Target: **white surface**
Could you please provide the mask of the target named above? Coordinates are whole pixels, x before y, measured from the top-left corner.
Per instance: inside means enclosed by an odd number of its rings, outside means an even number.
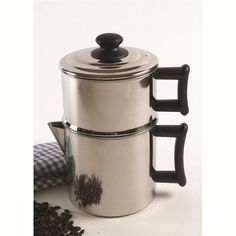
[[[191,192],[186,189],[188,188],[182,189],[175,185],[169,185],[163,186],[159,185],[154,201],[146,208],[144,210],[132,215],[123,217],[113,218],[108,218],[93,216],[85,213],[74,208],[67,197],[66,187],[57,187],[36,194],[35,199],[38,201],[47,201],[53,204],[57,204],[72,211],[73,216],[72,220],[79,226],[85,229],[86,233],[85,235],[96,235],[109,236],[113,235],[118,236],[139,236],[148,235],[152,236],[156,235],[165,236],[170,236],[174,235],[183,236],[197,236],[201,235],[201,228],[198,222],[200,217],[198,213],[200,206],[196,203],[200,196],[200,193],[195,193],[192,188]]]
[[[201,121],[201,107],[200,38],[201,34],[200,27],[200,2],[192,0],[123,1],[114,0],[106,1],[85,0],[77,1],[65,0],[61,1],[37,0],[35,6],[35,101],[34,144],[54,140],[47,126],[47,122],[61,119],[62,113],[62,105],[60,73],[58,66],[59,59],[69,52],[82,48],[95,46],[94,40],[97,35],[104,32],[118,32],[124,37],[123,45],[144,48],[156,54],[160,60],[160,66],[180,66],[186,63],[191,67],[188,90],[190,113],[185,117],[176,113],[159,113],[159,124],[179,124],[185,121],[189,126],[185,147],[185,166],[188,183],[184,188],[169,184],[157,184],[157,197],[149,207],[143,211],[131,216],[114,219],[98,218],[79,212],[78,217],[79,224],[86,229],[88,235],[127,235],[196,236],[201,235]],[[158,169],[173,169],[173,140],[157,138]],[[52,189],[36,194],[36,200],[47,200],[54,204],[59,204],[71,208],[64,187]],[[158,83],[158,98],[172,98],[176,96],[176,83],[165,82]]]

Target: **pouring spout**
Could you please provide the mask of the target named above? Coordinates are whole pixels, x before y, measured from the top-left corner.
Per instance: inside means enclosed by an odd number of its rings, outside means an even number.
[[[61,149],[63,152],[64,154],[65,152],[65,128],[63,124],[64,123],[57,121],[59,122],[50,122],[48,123],[49,127]]]

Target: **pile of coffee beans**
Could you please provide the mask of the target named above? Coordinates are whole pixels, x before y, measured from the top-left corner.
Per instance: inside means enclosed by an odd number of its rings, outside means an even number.
[[[77,226],[72,225],[75,223],[71,220],[72,216],[71,212],[70,211],[66,209],[62,211],[60,206],[50,206],[48,202],[44,202],[40,203],[34,201],[34,236],[81,236],[84,232],[84,230]]]

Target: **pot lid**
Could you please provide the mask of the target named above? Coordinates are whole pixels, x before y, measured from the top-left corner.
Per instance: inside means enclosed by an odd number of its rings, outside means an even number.
[[[72,76],[85,79],[100,80],[116,80],[127,79],[136,77],[152,73],[156,69],[158,65],[158,61],[157,57],[153,54],[147,51],[141,49],[129,47],[119,47],[123,40],[123,39],[120,35],[112,33],[106,33],[100,35],[96,37],[96,42],[101,46],[97,48],[89,48],[73,52],[67,55],[61,59],[60,63],[60,67],[61,71]]]

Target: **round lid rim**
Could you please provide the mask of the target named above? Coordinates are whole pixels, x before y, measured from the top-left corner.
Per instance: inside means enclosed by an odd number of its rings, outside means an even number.
[[[132,55],[139,55],[139,59],[134,61],[133,61],[128,58],[118,63],[114,63],[108,64],[110,63],[99,64],[99,61],[88,62],[88,68],[86,68],[86,61],[85,63],[85,67],[80,67],[78,63],[78,65],[69,64],[71,59],[69,58],[74,58],[78,55],[82,56],[87,53],[87,57],[94,48],[88,48],[72,52],[68,54],[61,59],[59,63],[59,67],[62,73],[78,78],[92,80],[106,80],[104,81],[113,80],[118,80],[129,79],[146,75],[147,74],[151,74],[158,67],[159,61],[157,57],[152,53],[143,49],[136,48],[132,47],[123,47],[131,51],[131,59],[133,59]],[[145,58],[148,54],[148,58],[145,62]],[[83,60],[87,61],[83,59],[81,60],[83,66]],[[92,68],[94,65],[94,69]]]
[[[137,78],[152,74],[158,67],[158,64],[155,65],[155,66],[149,69],[134,73],[118,74],[106,74],[108,75],[103,74],[99,75],[100,74],[84,74],[80,73],[72,72],[61,67],[59,67],[61,71],[61,72],[74,78],[80,79],[91,80],[107,81],[114,80],[124,80]]]

